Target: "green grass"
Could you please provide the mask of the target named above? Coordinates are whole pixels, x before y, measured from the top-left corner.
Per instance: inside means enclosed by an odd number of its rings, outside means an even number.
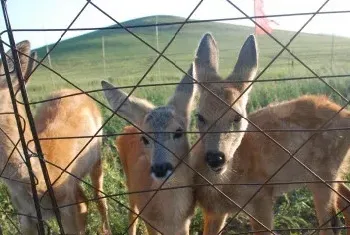
[[[100,80],[105,79],[119,86],[134,85],[144,74],[157,57],[156,53],[138,40],[123,30],[110,29],[93,32],[61,42],[51,55],[53,69],[79,87],[85,90],[100,89]],[[206,32],[212,32],[218,43],[220,51],[220,73],[226,76],[233,69],[239,50],[247,36],[253,32],[252,28],[221,23],[201,23],[185,25],[165,54],[186,72],[194,56],[195,49],[202,35]],[[332,37],[323,35],[316,35],[301,33],[288,48],[319,75],[325,76],[350,73],[350,38],[334,37],[333,60],[333,66],[331,65],[332,43]],[[341,104],[345,103],[334,92],[318,79],[277,82],[263,82],[255,84],[249,101],[248,110],[252,111],[270,103],[289,99],[305,94],[324,94]],[[278,199],[275,208],[275,228],[298,227],[316,227],[315,215],[310,194],[303,188]],[[113,145],[113,137],[104,139],[103,153],[105,172],[105,191],[109,194],[126,191],[125,180],[118,157]],[[41,66],[34,74],[28,87],[28,91],[31,101],[39,101],[45,98],[50,92],[65,87],[73,87],[57,76]],[[284,51],[279,58],[263,73],[259,80],[274,79],[282,79],[292,77],[308,77],[314,75]],[[145,78],[141,84],[148,84],[178,82],[183,75],[179,70],[162,58],[158,62]],[[158,105],[164,104],[174,90],[174,86],[159,86],[136,89],[135,95],[146,98]],[[260,72],[282,48],[267,36],[258,36]],[[110,217],[113,234],[119,234],[126,230],[127,223],[127,210],[109,198]],[[350,92],[350,78],[328,78],[324,79],[346,97]],[[159,51],[165,47],[179,26],[159,27]],[[156,48],[155,27],[132,29],[133,32]],[[92,210],[89,216],[89,233],[94,235],[99,223],[99,217],[93,202],[89,204]],[[106,126],[104,130],[106,134],[120,132],[125,122],[115,117]],[[247,219],[243,216],[239,216],[231,227],[233,231],[247,231]],[[272,34],[284,44],[288,43],[294,32],[276,31]],[[3,185],[0,191],[2,201],[2,209],[13,210]],[[155,17],[147,17],[125,22],[129,25],[155,23]],[[7,219],[3,215],[0,219],[5,234],[13,234],[14,229]],[[202,229],[201,216],[198,210],[192,225],[193,233]],[[178,21],[183,19],[170,16],[158,16],[158,22]],[[102,54],[102,35],[105,41],[105,51],[106,73],[104,69]],[[105,103],[101,92],[94,92],[93,96]],[[121,202],[127,204],[127,198],[124,196],[114,197]],[[46,48],[38,48],[39,58],[43,56]],[[111,113],[101,106],[104,117],[108,117]],[[92,197],[90,190],[85,186],[88,195]],[[16,217],[12,217],[17,224]],[[33,104],[34,109],[38,106]]]

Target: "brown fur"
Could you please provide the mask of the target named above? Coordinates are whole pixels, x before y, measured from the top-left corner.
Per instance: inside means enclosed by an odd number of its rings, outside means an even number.
[[[81,95],[47,102],[40,107],[35,118],[35,123],[39,138],[94,135],[102,123],[102,117],[95,103],[85,95]],[[83,201],[78,205],[60,208],[65,234],[85,234],[87,210],[86,198],[77,179],[64,173],[53,187],[59,206]],[[103,180],[100,151],[101,139],[95,138],[79,156],[67,170],[72,174],[82,179],[87,173],[91,174],[96,196],[101,196],[99,192],[103,190],[102,184]],[[87,143],[88,139],[84,138],[76,138],[67,140],[44,140],[40,141],[45,160],[62,168],[66,167],[68,163],[72,161],[81,148]],[[36,216],[32,198],[30,186],[9,180],[5,180],[10,192],[12,201],[19,213]],[[22,148],[18,146],[18,151],[14,152],[4,172],[4,176],[29,183],[29,177],[26,166],[20,156]],[[15,143],[19,138],[14,115],[0,115],[0,126]],[[47,189],[38,159],[32,156],[31,161],[34,173],[38,181],[37,190],[40,198]],[[13,112],[7,85],[3,83],[0,90],[0,112]],[[1,139],[0,146],[1,166],[3,166],[14,147],[6,136],[0,134]],[[36,220],[23,216],[19,216],[23,234],[36,234]],[[106,201],[103,199],[98,201],[100,212],[102,216],[102,229],[105,234],[110,234]],[[24,107],[19,104],[19,113],[24,119],[26,125],[24,134],[27,141],[32,139]],[[57,167],[47,164],[49,175],[52,183],[63,172]],[[33,66],[33,62],[23,55],[19,54],[23,75],[28,74],[28,69],[26,65]],[[27,55],[31,52],[28,40],[18,44],[17,50]],[[62,96],[78,92],[74,90],[63,90],[53,94],[51,98]],[[53,216],[53,210],[42,210],[43,218],[46,220]],[[42,202],[44,207],[52,207],[47,193]],[[30,142],[29,148],[35,152],[34,144]],[[16,78],[13,78],[14,88],[18,87]],[[26,75],[24,80],[28,81]]]
[[[188,129],[194,93],[194,85],[190,83],[190,77],[185,75],[177,87],[173,96],[166,106],[155,107],[144,100],[132,96],[128,98],[118,110],[118,114],[128,119],[148,134],[122,135],[117,138],[116,144],[127,181],[128,192],[156,190],[160,187],[164,188],[175,187],[175,189],[135,193],[129,194],[129,201],[131,209],[134,213],[129,213],[129,234],[136,235],[137,222],[133,223],[137,213],[146,223],[149,234],[166,234],[189,235],[190,220],[194,212],[194,196],[192,187],[182,187],[193,184],[193,171],[179,160],[188,162],[189,142],[185,133]],[[120,90],[113,89],[112,85],[106,82],[102,82],[106,97],[113,109],[117,109],[125,98],[126,94]],[[137,128],[129,126],[124,129],[125,134],[138,132]],[[192,67],[188,73],[192,75]]]
[[[158,234],[157,230],[165,234],[188,234],[189,223],[193,213],[194,207],[191,190],[185,189],[164,190],[159,192],[147,207],[140,217],[145,219],[147,228],[149,234]],[[159,183],[151,177],[150,170],[151,163],[149,158],[145,155],[144,148],[140,141],[140,135],[121,135],[116,140],[116,145],[127,181],[127,187],[129,192],[133,192],[156,189]],[[129,195],[130,208],[136,213],[130,213],[129,222],[131,222],[136,218],[136,214],[143,208],[154,192],[146,193],[134,193]],[[183,179],[177,178],[175,182],[163,186],[163,188],[179,185],[185,185],[189,184],[187,175],[189,170],[181,167],[175,171],[180,174],[177,175],[183,175]],[[128,126],[124,128],[124,134],[131,133],[136,133],[139,131],[134,127]],[[136,234],[137,224],[136,220],[129,230],[129,234]],[[157,229],[155,231],[148,223]],[[177,227],[180,223],[181,227]]]
[[[244,134],[244,130],[256,131],[253,125],[247,125],[246,116],[246,107],[249,91],[248,84],[254,77],[257,70],[258,54],[254,36],[249,36],[243,46],[233,71],[226,80],[237,82],[245,81],[244,85],[221,83],[207,86],[212,92],[233,108],[226,113],[227,105],[211,94],[206,89],[201,88],[198,106],[197,125],[202,138],[193,155],[196,156],[198,169],[202,175],[215,184],[239,183],[243,184],[252,183],[263,183],[274,175],[270,182],[274,183],[296,181],[317,181],[318,179],[292,158],[275,176],[274,173],[290,158],[289,154],[284,151],[271,140],[261,133],[248,132]],[[319,128],[341,108],[323,96],[305,96],[300,98],[267,107],[248,115],[248,119],[264,130],[272,129],[305,130],[300,132],[272,132],[268,134],[292,154],[314,133],[306,130]],[[317,132],[311,139],[295,156],[315,173],[324,180],[332,181],[341,179],[349,157],[350,134],[348,130],[334,130],[326,132]],[[196,191],[196,198],[204,211],[205,216],[204,235],[217,234],[223,227],[227,214],[236,212],[240,209],[211,187],[198,187]],[[295,184],[280,184],[278,185],[266,185],[244,209],[259,221],[252,220],[252,226],[255,231],[273,227],[273,198],[283,193],[300,186]],[[218,73],[218,50],[217,45],[212,35],[206,34],[202,39],[197,50],[194,77],[201,82],[222,80]],[[347,207],[348,202],[337,195],[322,183],[305,185],[312,191],[319,223],[322,224],[334,215],[336,206],[340,209]],[[260,186],[251,186],[235,185],[233,186],[217,186],[240,207],[246,204]],[[324,128],[335,128],[350,127],[350,116],[349,111],[344,110],[330,123]],[[342,194],[348,199],[349,191],[343,184],[330,183],[335,189],[339,188]],[[349,225],[350,209],[344,211],[347,225]],[[196,174],[195,183],[203,183],[203,179]],[[333,230],[323,230],[319,234],[331,234]],[[324,225],[329,228],[332,223],[328,222]],[[208,134],[201,134],[211,127]],[[236,118],[238,112],[243,119]]]
[[[229,165],[229,170],[222,175],[218,175],[207,168],[202,156],[197,155],[199,161],[198,166],[204,175],[214,183],[263,183],[290,157],[267,137],[260,133],[247,132]],[[264,130],[273,129],[312,129],[319,128],[338,111],[341,107],[322,96],[304,96],[297,99],[266,107],[253,113],[248,116],[249,120]],[[339,130],[319,133],[314,137],[295,156],[324,180],[341,180],[344,169],[347,165],[349,154],[350,138],[349,131]],[[215,234],[210,231],[218,232],[223,223],[215,223],[216,220],[223,221],[224,215],[238,210],[212,188],[200,188],[195,193],[206,214],[213,216],[206,216],[205,226],[208,227],[204,234]],[[273,198],[301,185],[271,185],[265,187],[247,207],[248,211],[256,218],[270,228],[272,227],[272,218]],[[345,208],[349,204],[320,182],[319,184],[305,184],[313,192],[317,214],[320,224],[322,224],[333,215],[332,207],[336,204],[339,209]],[[292,159],[270,182],[309,181],[319,180],[311,174]],[[292,153],[314,132],[273,132],[268,134]],[[227,195],[242,206],[247,201],[257,188],[256,186],[237,186],[229,187],[218,187]],[[343,110],[326,128],[350,127],[350,111]],[[349,200],[350,192],[344,184],[329,183],[332,187],[336,189]],[[344,211],[347,226],[349,226],[350,209]],[[260,230],[264,229],[253,220],[253,230]],[[331,234],[333,230],[324,230],[320,234]],[[249,125],[248,130],[257,130],[253,126]],[[330,222],[324,227],[331,227]],[[214,204],[213,201],[219,202]]]

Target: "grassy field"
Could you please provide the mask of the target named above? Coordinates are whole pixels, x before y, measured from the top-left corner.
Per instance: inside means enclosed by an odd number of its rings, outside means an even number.
[[[57,71],[60,75],[84,90],[100,89],[100,80],[105,79],[119,86],[134,85],[145,73],[156,58],[157,54],[130,34],[122,30],[109,29],[97,31],[61,42],[51,55],[53,69]],[[280,81],[256,83],[251,94],[248,110],[252,111],[273,102],[285,100],[305,94],[325,94],[340,104],[345,103],[331,89],[318,79],[311,79],[295,81],[283,81],[283,79],[295,77],[310,77],[314,75],[285,51],[263,74],[259,80],[274,79],[280,79]],[[202,35],[206,32],[212,32],[218,43],[220,51],[220,73],[227,76],[233,68],[240,48],[248,35],[253,32],[253,28],[221,23],[200,23],[186,25],[180,32],[165,54],[181,68],[186,71],[193,58],[196,47]],[[350,73],[350,38],[334,37],[334,47],[331,36],[301,33],[293,42],[289,48],[310,68],[319,76],[328,76]],[[316,222],[312,201],[309,193],[304,188],[278,198],[275,209],[276,216],[275,223],[276,228],[285,228],[316,227]],[[104,140],[103,154],[106,175],[105,180],[105,193],[112,194],[125,191],[124,175],[111,137]],[[28,87],[30,100],[34,102],[42,100],[52,91],[65,87],[72,87],[60,77],[41,67],[34,74]],[[183,75],[180,71],[164,59],[160,59],[141,84],[150,84],[178,82]],[[258,37],[258,42],[260,54],[259,65],[261,71],[268,65],[271,60],[282,48],[268,36],[264,35]],[[136,90],[135,94],[140,97],[146,98],[158,105],[164,104],[174,89],[174,86],[159,86],[155,87],[141,87]],[[122,234],[127,226],[127,210],[109,198],[111,224],[114,234]],[[350,92],[350,78],[327,78],[323,78],[346,97]],[[159,50],[163,49],[180,25],[159,27]],[[156,47],[155,27],[132,29],[133,32],[151,45]],[[104,130],[106,134],[119,133],[126,122],[115,117],[106,126]],[[94,234],[99,223],[99,218],[94,204],[90,203],[92,210],[89,216],[89,234]],[[232,231],[247,231],[247,219],[241,215],[232,225]],[[272,34],[284,44],[288,43],[294,32],[276,31]],[[128,25],[154,23],[156,17],[145,17],[124,23]],[[2,209],[12,210],[5,188],[1,187]],[[4,234],[13,234],[14,229],[5,216],[0,219],[3,226]],[[201,216],[198,212],[192,226],[193,233],[201,230]],[[180,21],[184,19],[170,16],[159,16],[157,21],[162,22]],[[101,92],[95,92],[91,95],[105,103]],[[102,36],[105,44],[105,67],[103,62],[102,51]],[[123,203],[127,204],[127,199],[124,195],[114,198]],[[46,48],[37,49],[40,58],[44,55]],[[109,111],[101,107],[105,117],[111,115]],[[92,196],[90,190],[86,187],[87,193]],[[16,217],[11,218],[17,223]]]

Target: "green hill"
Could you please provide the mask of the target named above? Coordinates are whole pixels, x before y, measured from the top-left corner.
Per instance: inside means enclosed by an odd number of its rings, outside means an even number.
[[[119,85],[131,85],[139,80],[158,55],[155,52],[123,29],[111,29],[115,25],[96,31],[77,37],[62,41],[51,55],[53,68],[71,81],[86,89],[98,88],[100,79],[107,78]],[[212,32],[218,42],[220,53],[220,69],[223,74],[228,74],[234,65],[238,52],[246,37],[253,32],[254,28],[224,23],[209,22],[211,23],[194,23],[185,25],[165,54],[178,65],[186,71],[192,59],[197,45],[202,35],[206,32]],[[334,45],[332,49],[332,37],[330,36],[301,33],[293,42],[290,47],[296,55],[319,75],[346,74],[350,72],[350,38],[334,37]],[[264,74],[261,79],[272,78],[281,78],[305,76],[314,76],[310,72],[291,57],[288,53],[284,52]],[[181,72],[162,58],[145,79],[143,83],[166,82],[178,81]],[[282,48],[267,35],[258,36],[258,41],[260,53],[260,69],[261,71]],[[131,28],[130,30],[151,45],[156,48],[156,31],[154,27]],[[41,69],[37,74],[31,85],[36,90],[44,89],[46,92],[52,83],[49,74],[46,70]],[[180,25],[159,26],[159,51],[163,49]],[[154,24],[157,17],[151,16],[132,20],[122,23],[127,26]],[[272,34],[285,45],[295,33],[293,32],[276,30]],[[175,22],[182,22],[183,18],[171,16],[158,16],[158,23]],[[273,83],[256,84],[256,90],[282,85]],[[66,86],[58,77],[53,77],[55,87]],[[104,38],[105,48],[105,71],[102,54],[102,37]],[[46,48],[38,48],[39,55],[43,56]],[[331,80],[336,83],[343,82],[344,78]],[[288,88],[292,95],[298,95],[299,93]],[[318,85],[324,86],[315,80]],[[343,92],[347,92],[344,87]]]

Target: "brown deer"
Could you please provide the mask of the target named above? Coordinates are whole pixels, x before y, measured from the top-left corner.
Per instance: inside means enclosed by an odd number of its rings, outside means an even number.
[[[103,174],[101,160],[101,138],[94,138],[82,153],[74,160],[76,156],[87,142],[87,138],[76,138],[72,139],[48,139],[40,141],[45,160],[49,163],[47,166],[51,182],[58,181],[52,186],[59,206],[78,202],[82,202],[73,206],[64,207],[60,209],[65,234],[85,234],[87,210],[86,198],[77,179],[61,171],[73,160],[75,161],[68,167],[67,171],[80,178],[90,174],[96,198],[102,196],[103,186]],[[0,68],[1,79],[0,84],[0,114],[0,126],[3,131],[0,135],[0,163],[1,169],[6,166],[2,176],[9,190],[13,204],[19,213],[24,215],[19,216],[21,227],[23,234],[37,234],[37,226],[36,213],[33,201],[28,171],[26,165],[21,157],[23,153],[22,147],[13,145],[19,140],[19,135],[7,84],[5,78],[3,64]],[[35,125],[40,139],[45,138],[73,136],[90,136],[95,134],[101,126],[102,119],[99,109],[87,95],[79,95],[47,102],[38,109],[35,119]],[[21,66],[23,77],[27,83],[33,66],[33,60],[28,57],[30,53],[30,43],[25,40],[16,45]],[[38,158],[32,157],[31,162],[37,181],[36,187],[39,197],[43,197],[42,207],[51,207],[49,196],[45,193],[47,189],[40,166]],[[110,234],[107,210],[107,204],[105,199],[100,199],[98,203],[98,208],[102,217],[102,229],[104,234]],[[24,131],[25,139],[28,141],[32,139],[24,107],[19,105],[19,113],[22,117],[26,126]],[[54,98],[76,93],[76,90],[62,90],[49,97]],[[43,219],[47,220],[54,215],[53,210],[42,209]],[[19,88],[18,80],[12,71],[11,76],[15,91]],[[9,68],[13,68],[12,53],[7,52]],[[34,144],[30,143],[28,148],[35,153]],[[18,149],[11,154],[14,148]]]
[[[193,77],[204,84],[211,91],[223,100],[223,102],[202,87],[198,90],[200,95],[198,106],[197,123],[202,139],[195,150],[197,170],[214,184],[228,184],[233,183],[244,184],[255,183],[262,184],[271,177],[270,183],[276,183],[296,181],[321,181],[317,177],[299,164],[296,160],[292,159],[275,175],[274,174],[291,156],[265,135],[257,132],[241,132],[246,130],[251,131],[258,131],[253,125],[248,125],[246,110],[249,90],[242,94],[248,87],[249,82],[255,77],[258,65],[257,48],[254,36],[249,36],[243,46],[233,71],[224,82],[216,83],[222,81],[218,73],[218,49],[215,41],[211,34],[205,34],[198,47],[194,67]],[[254,123],[263,130],[273,129],[302,130],[298,131],[267,133],[275,140],[293,154],[307,139],[312,138],[294,155],[298,159],[324,180],[331,181],[340,180],[348,162],[350,142],[350,130],[337,130],[320,132],[311,137],[315,133],[307,130],[320,128],[333,116],[336,117],[323,128],[350,128],[350,112],[344,109],[337,114],[341,107],[322,96],[304,96],[297,99],[269,106],[250,114],[248,119]],[[312,191],[319,224],[325,227],[333,227],[335,219],[331,219],[335,214],[335,208],[343,209],[349,205],[347,201],[337,195],[323,183],[306,184],[275,184],[265,185],[259,193],[248,203],[248,201],[260,186],[244,185],[216,186],[239,206],[234,205],[215,189],[211,187],[198,187],[195,192],[196,198],[203,209],[205,221],[204,228],[204,234],[218,234],[222,229],[228,214],[238,212],[239,208],[247,203],[245,209],[260,222],[251,219],[254,233],[270,234],[266,228],[271,229],[273,224],[273,198],[296,188],[306,185]],[[350,199],[349,189],[344,184],[328,183],[343,195],[346,199]],[[350,225],[350,209],[345,210],[346,225]],[[320,230],[320,234],[333,234],[332,229]],[[195,176],[195,183],[203,183],[201,177]],[[223,114],[229,107],[223,103],[233,104],[232,109]]]
[[[194,86],[190,77],[186,75],[176,89],[175,93],[166,106],[156,107],[145,100],[130,96],[116,113],[129,120],[149,135],[121,135],[116,140],[116,144],[127,181],[128,192],[133,192],[149,190],[156,190],[171,173],[169,178],[161,188],[193,185],[193,171],[184,164],[179,162],[179,158],[186,158],[189,151],[189,143],[186,134],[190,121],[190,115],[194,93]],[[146,207],[155,191],[129,194],[129,200],[130,206],[134,213],[129,213],[129,234],[136,235],[137,225],[134,221],[137,217],[135,213],[140,214],[141,218],[145,220],[149,234],[189,234],[190,220],[194,212],[194,205],[193,189],[189,187],[177,189],[170,189],[159,191]],[[120,90],[113,89],[114,87],[108,83],[103,81],[102,86],[105,90],[105,95],[114,111],[127,98],[126,94]],[[134,127],[128,126],[124,128],[124,134],[140,132]],[[192,75],[191,68],[188,73]]]

